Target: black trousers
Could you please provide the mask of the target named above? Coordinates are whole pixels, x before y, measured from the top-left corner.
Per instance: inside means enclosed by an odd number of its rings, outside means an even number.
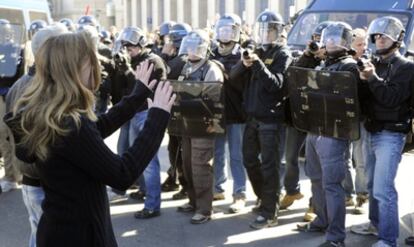
[[[268,219],[272,219],[277,216],[278,206],[279,206],[280,184],[279,172],[280,166],[280,153],[278,152],[280,143],[280,133],[282,125],[278,123],[264,123],[254,119],[251,119],[247,121],[243,139],[243,158],[245,167],[251,184],[256,195],[261,201],[261,216],[262,216]]]

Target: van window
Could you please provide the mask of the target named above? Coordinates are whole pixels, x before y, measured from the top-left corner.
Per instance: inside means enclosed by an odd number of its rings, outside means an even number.
[[[0,8],[0,18],[8,20],[10,23],[15,24],[25,25],[24,19],[23,12],[22,10],[8,9],[4,8]]]
[[[35,20],[42,20],[48,23],[48,21],[47,14],[43,12],[31,11],[29,11],[30,22],[34,21]]]
[[[393,9],[406,10],[410,7],[411,1],[412,0],[362,0],[364,1],[358,0],[316,0],[312,6],[311,5],[311,10],[355,10],[362,11],[360,10],[378,11],[389,10]]]
[[[404,14],[389,13],[385,12],[383,13],[375,12],[309,12],[304,14],[299,18],[289,34],[288,41],[288,45],[298,45],[305,46],[310,39],[314,29],[319,23],[326,21],[340,21],[348,23],[353,29],[358,28],[367,28],[372,20],[379,17],[384,16],[390,15],[395,17],[401,20],[405,27],[406,27],[409,20],[409,16]]]

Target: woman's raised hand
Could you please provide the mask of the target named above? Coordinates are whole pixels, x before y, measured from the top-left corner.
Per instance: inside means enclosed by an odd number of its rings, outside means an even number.
[[[138,66],[137,67],[134,73],[135,77],[135,79],[140,81],[151,90],[155,87],[156,83],[156,80],[149,81],[151,74],[152,74],[154,65],[147,60],[145,60]]]
[[[173,94],[173,87],[171,86],[169,81],[161,81],[158,85],[155,92],[154,96],[154,100],[148,99],[148,106],[149,108],[154,107],[156,107],[164,110],[168,112],[170,112],[176,98],[176,94]]]

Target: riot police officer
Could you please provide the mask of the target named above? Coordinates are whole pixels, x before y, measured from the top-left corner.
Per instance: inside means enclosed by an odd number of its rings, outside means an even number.
[[[414,79],[412,72],[414,68],[413,63],[402,56],[399,51],[404,39],[405,30],[403,25],[399,19],[389,16],[384,16],[371,21],[368,31],[369,41],[375,45],[375,52],[379,57],[379,61],[367,62],[360,72],[361,79],[365,80],[368,99],[364,103],[367,118],[364,125],[369,133],[367,139],[368,145],[366,169],[367,171],[369,198],[369,214],[370,224],[362,227],[354,227],[350,230],[356,233],[378,235],[378,242],[372,246],[396,246],[399,233],[398,198],[394,182],[401,158],[406,136],[411,127],[412,107],[412,96]]]
[[[169,35],[169,33],[174,25],[177,24],[173,21],[166,21],[161,24],[159,28],[159,38],[160,38],[159,42],[160,42],[159,44],[161,48],[163,47],[165,43],[168,43]]]
[[[76,30],[76,27],[72,20],[68,18],[63,18],[60,20],[58,21],[63,24],[67,27],[68,31],[73,32]]]
[[[33,21],[32,21],[29,27],[28,31],[29,39],[31,39],[36,32],[41,29],[46,27],[47,25],[47,23],[45,21],[41,20],[35,20]]]
[[[176,23],[170,28],[168,35],[168,42],[163,45],[161,57],[167,62],[168,70],[167,78],[171,80],[177,80],[181,74],[183,68],[187,61],[187,54],[178,54],[181,44],[183,38],[191,31],[191,27],[186,23]],[[187,198],[187,192],[186,187],[187,183],[183,174],[181,144],[181,137],[174,135],[170,135],[168,146],[169,158],[171,166],[167,172],[168,176],[162,185],[162,191],[174,191],[180,189],[176,181],[178,180],[181,187],[180,191],[176,193],[172,196],[172,199],[177,200]]]
[[[111,35],[109,32],[104,30],[99,33],[100,41],[103,44],[109,47],[110,48],[112,48],[112,44]]]
[[[345,176],[347,164],[350,154],[350,141],[329,136],[326,133],[322,134],[308,132],[306,139],[306,163],[305,172],[311,181],[312,187],[312,204],[317,216],[312,222],[298,225],[298,230],[309,231],[325,231],[326,235],[326,242],[319,246],[344,246],[345,234],[345,191],[342,185]],[[358,72],[356,62],[352,57],[354,53],[351,46],[353,36],[352,29],[347,23],[339,22],[334,22],[326,27],[322,32],[321,42],[326,48],[327,59],[320,70],[333,71],[349,71],[358,79]]]
[[[92,26],[96,28],[99,33],[100,29],[100,26],[98,21],[94,16],[88,15],[84,15],[79,18],[77,24],[79,25],[77,26],[82,26],[87,25]]]
[[[299,176],[299,157],[301,148],[305,145],[306,132],[294,128],[291,117],[291,112],[289,100],[286,105],[286,117],[285,121],[287,125],[286,134],[285,152],[286,168],[285,176],[283,181],[286,192],[280,203],[280,209],[285,209],[291,206],[295,200],[303,199],[303,195],[300,191]],[[292,65],[305,68],[311,68],[313,69],[321,65],[321,64],[325,58],[325,48],[321,46],[320,42],[322,31],[333,22],[326,21],[317,25],[314,30],[310,40],[302,55],[296,58],[295,59]],[[309,222],[313,220],[315,216],[311,201],[310,199],[309,207],[304,216],[304,221]]]
[[[118,39],[130,57],[130,64],[133,70],[141,63],[147,60],[153,65],[153,71],[149,80],[156,80],[158,81],[166,79],[167,71],[164,61],[157,55],[147,48],[147,42],[146,35],[139,27],[127,27],[122,30]],[[143,176],[144,180],[140,185],[140,189],[146,188],[145,195],[144,209],[136,212],[134,215],[135,218],[144,219],[155,217],[160,215],[161,194],[160,169],[160,165],[158,155],[155,155],[144,172]],[[129,126],[124,128],[123,132],[128,131],[124,140],[118,140],[121,141],[128,141],[131,146],[133,141],[143,127],[147,114],[147,106],[145,103],[139,110],[135,116],[129,121]],[[119,71],[120,75],[113,81],[112,85],[115,87],[124,87],[123,91],[129,93],[132,89],[135,82],[133,72],[128,69],[129,64],[125,70]],[[140,194],[134,194],[134,195],[142,198]],[[125,194],[125,192],[117,192],[120,193]]]
[[[184,212],[195,212],[190,222],[193,224],[201,224],[210,220],[212,212],[213,190],[213,174],[212,161],[214,154],[214,146],[215,140],[214,136],[182,136],[182,152],[184,175],[187,182],[187,190],[189,199],[189,203],[179,207],[177,211]],[[183,40],[178,54],[186,54],[188,58],[187,62],[183,68],[179,79],[188,83],[204,81],[211,82],[223,82],[223,75],[221,70],[216,63],[209,61],[208,55],[210,47],[210,40],[208,34],[203,30],[192,30]],[[215,93],[216,89],[205,89],[211,92],[211,97],[220,98],[220,92]],[[198,127],[205,130],[205,126],[195,126]]]
[[[276,152],[281,144],[280,135],[284,118],[284,109],[285,89],[284,74],[291,62],[291,54],[287,46],[277,43],[283,32],[284,23],[280,15],[270,11],[264,11],[258,16],[255,28],[258,46],[254,53],[242,56],[242,60],[235,65],[230,73],[235,77],[245,74],[250,77],[244,88],[244,109],[247,114],[247,120],[243,138],[243,159],[249,178],[259,202],[257,209],[259,216],[249,225],[253,228],[258,229],[277,225],[277,216],[280,188],[279,178],[280,154]]]
[[[217,136],[215,146],[214,169],[215,176],[214,195],[214,200],[224,199],[224,190],[222,186],[226,180],[225,173],[225,144],[227,140],[229,144],[230,164],[233,180],[233,203],[229,209],[229,213],[237,213],[245,206],[246,190],[246,178],[245,171],[242,160],[242,152],[241,148],[244,125],[246,115],[242,107],[243,90],[242,85],[246,83],[249,78],[243,77],[235,79],[229,77],[231,69],[240,59],[242,52],[239,44],[241,31],[241,21],[240,17],[234,14],[227,14],[220,17],[215,26],[215,38],[218,43],[218,47],[213,50],[211,58],[220,62],[224,65],[225,71],[224,91],[225,103],[226,129],[226,134]]]
[[[11,24],[7,19],[0,19],[0,116],[2,117],[6,114],[5,103],[5,98],[10,88],[24,73],[24,53],[22,41],[22,37],[24,36],[24,29],[22,25]],[[0,182],[0,187],[3,193],[17,188],[17,183],[21,181],[22,177],[20,172],[14,167],[13,162],[12,143],[10,143],[10,131],[1,118],[0,123],[0,151],[3,157],[4,162],[5,174],[4,178]]]

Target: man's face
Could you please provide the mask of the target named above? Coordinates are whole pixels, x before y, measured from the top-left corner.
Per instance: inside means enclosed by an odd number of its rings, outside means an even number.
[[[352,43],[352,48],[356,51],[356,55],[355,56],[359,58],[360,57],[362,56],[367,47],[367,43],[365,38],[361,37],[356,37]]]
[[[138,46],[133,46],[127,45],[126,48],[128,53],[131,58],[134,57],[138,56],[141,53],[142,49]]]
[[[275,41],[277,40],[277,30],[273,29],[262,29],[260,30],[259,31],[259,36],[260,42],[258,43],[265,44],[271,44]]]
[[[379,50],[390,48],[393,45],[394,41],[392,39],[385,35],[380,34],[376,34],[374,37],[375,41],[376,49]]]
[[[200,60],[201,58],[197,52],[196,49],[189,49],[191,48],[187,49],[188,58],[191,62],[192,61]]]
[[[343,48],[339,46],[342,43],[337,41],[339,40],[331,39],[327,39],[326,44],[326,50],[328,53],[337,52],[343,50]]]

